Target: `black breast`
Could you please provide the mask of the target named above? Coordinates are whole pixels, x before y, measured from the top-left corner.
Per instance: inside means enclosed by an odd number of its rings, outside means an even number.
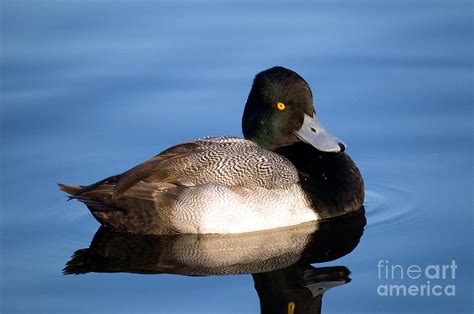
[[[362,177],[357,167],[350,157],[345,153],[324,153],[317,150],[308,144],[302,143],[298,143],[281,148],[276,152],[288,158],[298,169],[300,184],[307,193],[313,205],[322,219],[336,216],[356,210],[362,207],[364,199],[364,186]]]

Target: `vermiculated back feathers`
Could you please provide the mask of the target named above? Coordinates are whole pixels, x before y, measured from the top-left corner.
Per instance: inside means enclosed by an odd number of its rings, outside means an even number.
[[[63,190],[87,205],[95,217],[103,224],[110,225],[119,230],[127,230],[133,232],[131,225],[135,226],[136,233],[154,233],[171,232],[175,229],[169,227],[163,228],[158,226],[159,222],[171,224],[169,220],[185,221],[199,218],[198,208],[210,207],[209,211],[214,210],[211,205],[225,202],[233,206],[259,206],[266,207],[270,199],[274,200],[276,205],[293,206],[305,201],[296,185],[299,179],[297,169],[285,157],[264,149],[252,142],[234,137],[208,137],[173,147],[120,175],[114,176],[109,180],[102,180],[89,186],[81,187],[60,186]],[[296,191],[296,200],[290,197],[287,201],[274,195],[280,195],[277,191]],[[252,192],[258,192],[261,197],[255,197]],[[250,198],[256,203],[248,205]],[[178,230],[188,230],[186,225]]]

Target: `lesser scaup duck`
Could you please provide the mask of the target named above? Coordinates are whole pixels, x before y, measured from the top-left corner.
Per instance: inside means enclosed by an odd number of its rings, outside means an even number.
[[[363,179],[355,164],[344,151],[345,145],[326,131],[316,120],[310,87],[305,80],[293,71],[282,67],[274,67],[258,74],[255,78],[243,113],[242,126],[245,139],[234,137],[207,137],[175,146],[119,175],[112,176],[88,186],[68,186],[60,184],[61,189],[87,205],[96,219],[102,224],[121,231],[144,234],[196,233],[241,233],[294,225],[309,221],[334,217],[358,210],[362,206],[364,197]]]

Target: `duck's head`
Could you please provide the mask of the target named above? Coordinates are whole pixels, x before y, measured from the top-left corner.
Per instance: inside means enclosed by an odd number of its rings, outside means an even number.
[[[326,131],[320,123],[315,120],[316,114],[314,109],[311,89],[306,81],[295,72],[283,67],[277,66],[264,71],[256,75],[243,113],[242,127],[245,138],[253,141],[262,147],[273,150],[302,141],[311,145],[323,152],[343,152],[346,146],[338,139]]]

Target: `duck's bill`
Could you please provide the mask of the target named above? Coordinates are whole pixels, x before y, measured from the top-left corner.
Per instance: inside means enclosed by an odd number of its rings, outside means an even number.
[[[305,113],[303,124],[299,130],[295,132],[299,139],[313,146],[320,151],[325,152],[333,152],[337,153],[345,150],[346,145],[341,141],[337,138],[325,130],[323,126],[312,117],[306,114]]]

